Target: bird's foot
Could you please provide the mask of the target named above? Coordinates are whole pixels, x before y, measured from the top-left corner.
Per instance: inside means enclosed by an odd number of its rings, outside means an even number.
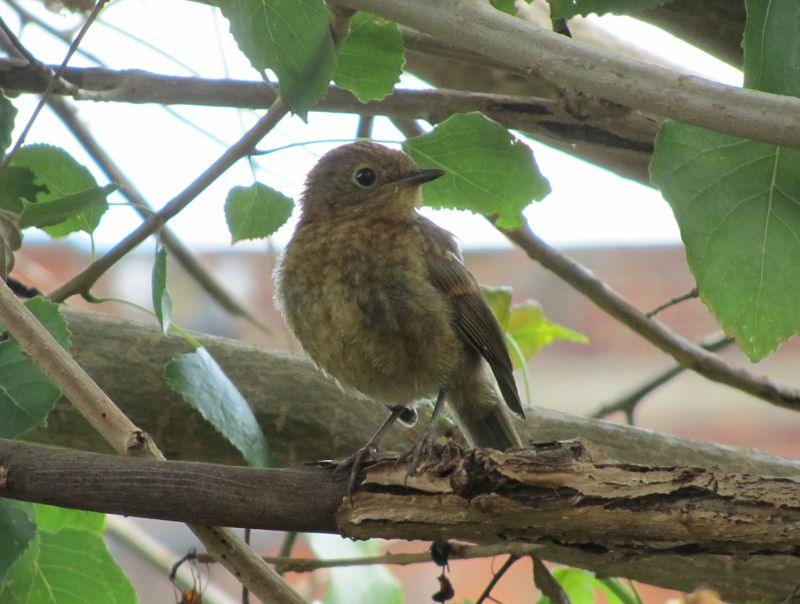
[[[429,426],[418,438],[414,446],[409,450],[397,459],[397,463],[406,463],[407,466],[405,479],[416,475],[421,461],[423,457],[429,457],[433,454],[434,432]]]
[[[339,474],[349,470],[349,476],[347,484],[346,493],[352,505],[352,497],[358,477],[365,463],[377,461],[378,447],[370,441],[368,443],[340,462],[334,470],[334,474]]]

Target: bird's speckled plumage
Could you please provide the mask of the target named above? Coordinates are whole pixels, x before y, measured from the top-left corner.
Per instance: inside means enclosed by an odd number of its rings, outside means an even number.
[[[276,299],[289,325],[310,357],[324,370],[343,383],[376,400],[386,403],[406,405],[445,390],[451,407],[477,445],[501,448],[520,444],[502,410],[481,358],[485,358],[497,378],[506,402],[516,413],[523,414],[501,332],[473,276],[465,267],[453,236],[416,212],[421,199],[419,182],[433,175],[423,171],[404,153],[364,141],[336,148],[324,156],[308,175],[297,229],[276,270]],[[493,437],[474,434],[497,413],[501,424]],[[357,183],[356,172],[364,169],[373,170],[375,182],[366,187]]]

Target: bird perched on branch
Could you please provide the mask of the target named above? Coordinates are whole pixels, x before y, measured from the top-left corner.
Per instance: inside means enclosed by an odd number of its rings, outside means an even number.
[[[415,447],[409,471],[413,473],[421,452],[430,440],[433,424],[445,401],[472,445],[500,449],[522,445],[488,371],[493,374],[508,408],[520,417],[524,416],[503,334],[476,281],[464,265],[458,245],[451,234],[418,213],[422,185],[445,174],[439,169],[421,169],[406,154],[364,140],[334,149],[321,158],[308,175],[301,201],[301,214],[296,230],[276,269],[276,300],[287,322],[309,356],[319,367],[342,383],[391,408],[391,415],[374,436],[346,462],[353,465],[350,488],[363,458],[376,450],[378,440],[388,427],[418,400],[437,398],[431,423]]]

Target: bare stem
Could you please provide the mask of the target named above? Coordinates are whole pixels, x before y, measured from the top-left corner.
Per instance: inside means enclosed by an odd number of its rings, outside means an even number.
[[[215,180],[238,160],[251,152],[256,144],[289,112],[287,106],[278,98],[266,114],[238,141],[226,150],[219,159],[215,162],[192,183],[156,213],[147,218],[140,226],[110,250],[69,281],[51,293],[48,297],[55,301],[60,302],[75,294],[87,293],[100,277],[118,261],[182,210]]]
[[[764,376],[756,376],[741,368],[734,368],[719,357],[674,332],[662,324],[646,316],[586,268],[548,245],[533,233],[527,225],[512,231],[501,230],[509,239],[525,251],[530,258],[537,261],[590,299],[596,305],[671,356],[683,367],[690,369],[713,381],[728,385],[779,406],[800,411],[800,390],[778,384]]]

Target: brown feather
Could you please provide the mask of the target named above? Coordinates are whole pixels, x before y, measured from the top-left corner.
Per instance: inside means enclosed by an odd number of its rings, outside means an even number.
[[[464,265],[457,245],[451,234],[424,218],[419,217],[418,228],[424,234],[429,246],[426,257],[427,267],[433,284],[445,293],[452,302],[455,312],[455,320],[459,335],[477,351],[488,363],[496,379],[505,402],[512,411],[524,419],[524,414],[513,374],[513,366],[499,325],[481,291],[477,281]]]

